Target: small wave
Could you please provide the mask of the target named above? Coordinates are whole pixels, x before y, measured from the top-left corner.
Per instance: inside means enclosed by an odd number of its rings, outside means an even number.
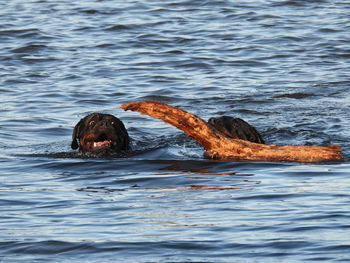
[[[273,97],[276,98],[283,98],[300,99],[304,99],[306,98],[318,96],[318,95],[310,93],[290,93],[286,94],[283,94],[275,96]]]
[[[116,25],[112,25],[106,28],[105,29],[105,30],[110,31],[118,31],[131,29],[132,27],[133,26],[129,25],[118,24]]]
[[[82,242],[75,242],[77,243],[70,242],[51,240],[46,241],[32,242],[1,242],[0,245],[7,253],[16,254],[32,254],[51,255],[59,253],[66,253],[70,251],[76,251],[78,250],[87,252],[92,250],[94,248],[93,244],[86,243]]]
[[[42,37],[43,35],[41,31],[39,29],[35,28],[25,28],[21,29],[5,30],[0,30],[0,36],[7,37],[14,37],[25,38]]]
[[[30,44],[19,48],[12,49],[12,52],[15,53],[31,53],[41,51],[49,47],[47,45],[35,44]]]

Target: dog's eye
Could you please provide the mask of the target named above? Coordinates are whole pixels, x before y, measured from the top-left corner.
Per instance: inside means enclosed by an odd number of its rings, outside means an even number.
[[[89,124],[89,126],[93,126],[96,122],[94,121],[90,121]]]
[[[111,125],[114,125],[116,123],[113,121],[111,121]]]

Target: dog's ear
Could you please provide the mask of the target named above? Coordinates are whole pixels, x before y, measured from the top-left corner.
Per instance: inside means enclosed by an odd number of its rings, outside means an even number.
[[[74,128],[72,136],[72,139],[71,148],[74,149],[74,150],[79,148],[79,142],[78,144],[79,134],[80,132],[84,126],[84,122],[82,118],[76,125]]]

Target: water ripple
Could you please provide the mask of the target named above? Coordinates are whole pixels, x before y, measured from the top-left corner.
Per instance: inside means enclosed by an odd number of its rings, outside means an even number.
[[[1,5],[0,28],[0,91],[2,102],[0,108],[0,194],[1,217],[0,228],[0,260],[6,262],[113,262],[118,257],[127,262],[266,262],[318,262],[349,261],[349,162],[350,158],[349,129],[349,4],[345,1],[320,0],[316,1],[221,1],[186,0],[176,1],[71,1],[13,0]],[[153,118],[118,109],[118,105],[134,100],[159,100],[195,113],[205,119],[215,116],[228,115],[245,119],[259,130],[268,143],[282,145],[341,144],[346,159],[341,162],[313,164],[254,162],[228,162],[208,160],[203,157],[203,149],[180,131]],[[133,151],[124,155],[104,156],[74,152],[70,147],[72,129],[79,119],[91,112],[111,113],[122,119],[132,138]]]

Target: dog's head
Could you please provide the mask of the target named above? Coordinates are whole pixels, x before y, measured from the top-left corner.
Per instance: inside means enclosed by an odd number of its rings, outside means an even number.
[[[130,140],[127,132],[123,124],[119,119],[114,116],[109,114],[93,113],[81,119],[77,124],[74,129],[72,137],[72,141],[71,145],[72,149],[79,149],[83,152],[98,152],[106,150],[115,152],[129,150],[129,144]]]
[[[225,135],[230,138],[237,138],[248,141],[256,143],[265,144],[264,140],[256,129],[252,126],[243,120],[239,118],[235,118],[227,116],[224,116],[216,118],[210,118],[207,123],[212,127],[221,132]]]

